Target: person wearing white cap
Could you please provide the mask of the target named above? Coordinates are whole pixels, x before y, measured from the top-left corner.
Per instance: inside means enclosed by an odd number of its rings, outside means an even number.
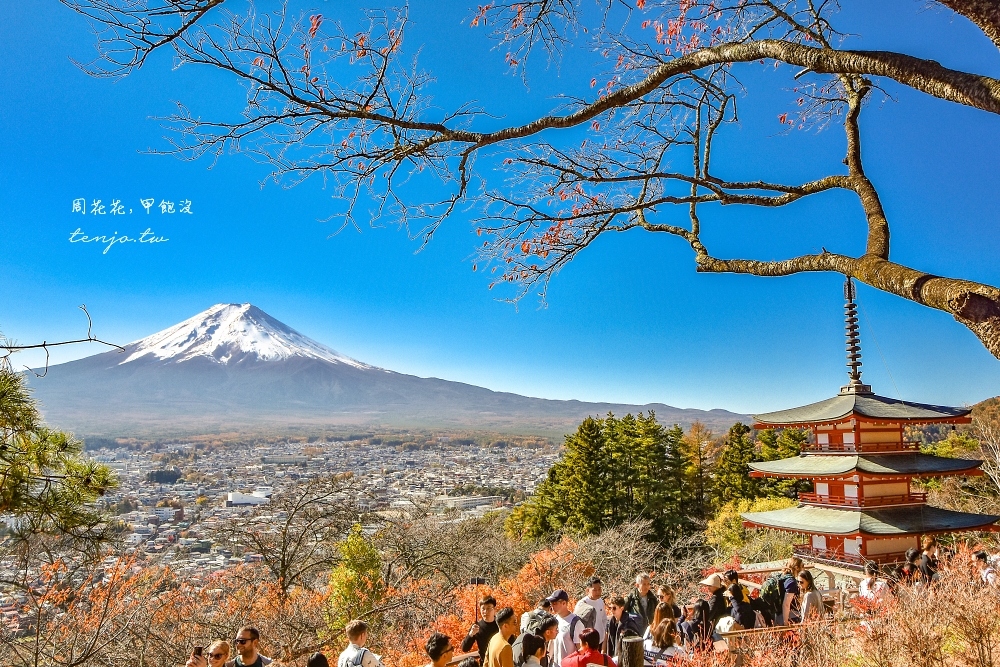
[[[709,612],[708,620],[712,629],[720,619],[729,614],[729,606],[728,602],[724,596],[725,588],[721,576],[714,572],[699,583],[708,589],[709,596],[708,600]]]

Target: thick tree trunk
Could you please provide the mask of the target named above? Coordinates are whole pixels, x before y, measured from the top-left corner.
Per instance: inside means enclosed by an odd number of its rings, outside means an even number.
[[[642,638],[638,637],[627,637],[622,640],[622,646],[620,650],[620,654],[619,663],[620,667],[643,667],[644,663],[643,642]]]
[[[698,272],[741,273],[762,276],[781,276],[810,271],[832,271],[851,277],[878,289],[948,313],[974,333],[991,353],[1000,360],[1000,288],[970,281],[931,275],[870,254],[856,258],[825,252],[776,262],[763,262],[751,260],[720,260],[703,255],[698,257]]]
[[[1000,4],[995,0],[937,0],[943,5],[968,18],[980,28],[989,39],[1000,49]]]

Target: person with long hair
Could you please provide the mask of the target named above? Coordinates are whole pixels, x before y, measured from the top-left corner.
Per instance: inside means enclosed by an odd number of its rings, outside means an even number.
[[[671,606],[673,613],[673,618],[676,620],[682,618],[682,612],[680,607],[676,603],[675,592],[670,586],[662,585],[657,588],[657,597],[660,603],[665,603]]]
[[[780,579],[782,588],[781,611],[780,620],[775,620],[778,625],[789,625],[801,620],[801,609],[798,601],[800,593],[797,582],[798,576],[804,569],[804,564],[801,558],[792,556],[787,560]]]
[[[666,619],[659,623],[653,630],[651,637],[644,641],[644,663],[650,667],[663,667],[671,657],[684,650],[678,645],[679,641],[676,622],[672,619]]]
[[[939,546],[936,540],[933,536],[923,536],[921,554],[917,562],[917,567],[921,584],[930,584],[934,582],[938,579],[939,553]]]
[[[888,585],[886,581],[878,577],[880,569],[878,564],[874,562],[868,562],[865,566],[865,578],[859,583],[859,597],[865,601],[873,603],[882,600],[888,589]]]
[[[653,622],[647,627],[643,637],[644,640],[650,638],[654,629],[659,626],[662,621],[671,619],[676,620],[676,616],[673,612],[672,606],[664,602],[659,602],[656,607],[653,616]]]
[[[905,553],[905,562],[897,566],[893,572],[890,582],[890,586],[893,591],[901,586],[906,586],[913,585],[919,579],[920,575],[918,567],[918,562],[920,558],[920,551],[914,548],[910,548]]]
[[[742,586],[738,582],[730,585],[726,590],[725,595],[730,602],[730,614],[737,624],[743,629],[747,630],[756,628],[756,613],[748,600],[748,596],[746,596]]]
[[[680,628],[684,641],[693,646],[699,646],[709,640],[714,629],[710,619],[710,611],[708,602],[702,599],[697,599],[684,607],[685,618],[680,624]]]
[[[825,607],[822,596],[816,588],[812,574],[807,570],[803,569],[797,576],[797,583],[799,587],[801,599],[800,600],[801,618],[803,622],[822,619],[825,614]]]
[[[231,646],[228,641],[222,640],[216,640],[210,644],[206,652],[199,656],[192,655],[186,663],[186,667],[223,667],[229,659],[231,652]]]

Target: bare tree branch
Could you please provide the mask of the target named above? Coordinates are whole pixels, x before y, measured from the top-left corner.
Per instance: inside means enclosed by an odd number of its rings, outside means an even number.
[[[170,48],[177,64],[206,66],[230,75],[246,87],[245,105],[239,118],[203,119],[183,105],[165,122],[174,131],[171,152],[192,160],[238,150],[270,166],[272,179],[289,186],[316,175],[331,183],[343,205],[340,227],[390,219],[427,243],[441,223],[456,211],[478,206],[477,233],[485,236],[474,268],[494,272],[494,284],[513,284],[516,300],[537,286],[543,299],[550,279],[603,233],[639,230],[675,235],[691,246],[698,271],[776,276],[807,271],[837,271],[894,294],[946,312],[973,331],[994,355],[1000,357],[1000,291],[988,285],[931,275],[890,261],[890,226],[877,189],[864,170],[860,119],[866,100],[888,80],[946,101],[1000,114],[1000,80],[904,53],[842,49],[846,36],[832,24],[833,0],[638,0],[634,7],[618,0],[602,0],[594,13],[573,0],[502,1],[481,6],[469,23],[485,26],[512,68],[521,71],[532,49],[544,49],[551,58],[585,40],[607,60],[608,66],[591,79],[594,95],[562,98],[559,107],[526,123],[491,129],[488,113],[470,103],[450,111],[434,108],[426,90],[431,77],[412,60],[404,61],[405,12],[367,11],[362,29],[349,29],[318,14],[293,16],[291,10],[234,14],[212,0],[185,0],[154,6],[151,0],[63,0],[95,22],[105,66],[94,73],[118,75],[136,69],[155,49]],[[723,177],[712,172],[712,156],[737,118],[737,101],[744,89],[735,72],[739,64],[759,61],[796,66],[800,112],[778,116],[781,124],[803,127],[843,123],[846,144],[843,160],[808,182],[788,185],[750,176]],[[833,190],[854,192],[867,222],[865,254],[855,257],[829,252],[770,262],[713,257],[701,234],[718,206],[780,207]],[[973,21],[995,42],[1000,18],[994,4],[975,0],[941,0],[943,4]],[[587,133],[579,148],[568,145],[567,130]],[[498,184],[494,170],[508,177]],[[683,218],[670,207],[683,206]]]
[[[93,323],[85,304],[78,307],[83,311],[88,321],[88,329],[86,338],[65,341],[51,342],[44,341],[40,344],[18,345],[6,338],[0,337],[0,351],[4,352],[0,357],[0,367],[10,369],[10,356],[17,352],[34,349],[43,349],[46,354],[46,360],[43,372],[40,374],[26,366],[24,368],[39,378],[44,377],[47,373],[50,359],[49,348],[65,345],[94,342],[118,349],[122,353],[125,349],[119,345],[96,338],[92,333]]]

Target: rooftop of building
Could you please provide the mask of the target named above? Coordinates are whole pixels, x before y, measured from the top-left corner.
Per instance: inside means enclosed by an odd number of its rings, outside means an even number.
[[[912,534],[924,534],[970,530],[991,530],[1000,516],[974,514],[943,509],[925,505],[876,509],[843,509],[800,505],[800,506],[771,511],[741,514],[745,520],[758,526],[806,534],[847,535],[857,534],[886,536]]]
[[[943,406],[919,403],[890,398],[871,393],[843,393],[828,399],[807,405],[753,416],[758,428],[811,425],[841,421],[854,416],[885,422],[905,422],[911,424],[968,421],[971,408]]]
[[[983,462],[977,460],[939,457],[921,453],[901,453],[899,454],[841,455],[808,454],[779,460],[749,463],[750,467],[756,472],[771,476],[816,478],[817,477],[840,476],[858,472],[872,475],[895,476],[934,476],[965,473],[977,470]]]

